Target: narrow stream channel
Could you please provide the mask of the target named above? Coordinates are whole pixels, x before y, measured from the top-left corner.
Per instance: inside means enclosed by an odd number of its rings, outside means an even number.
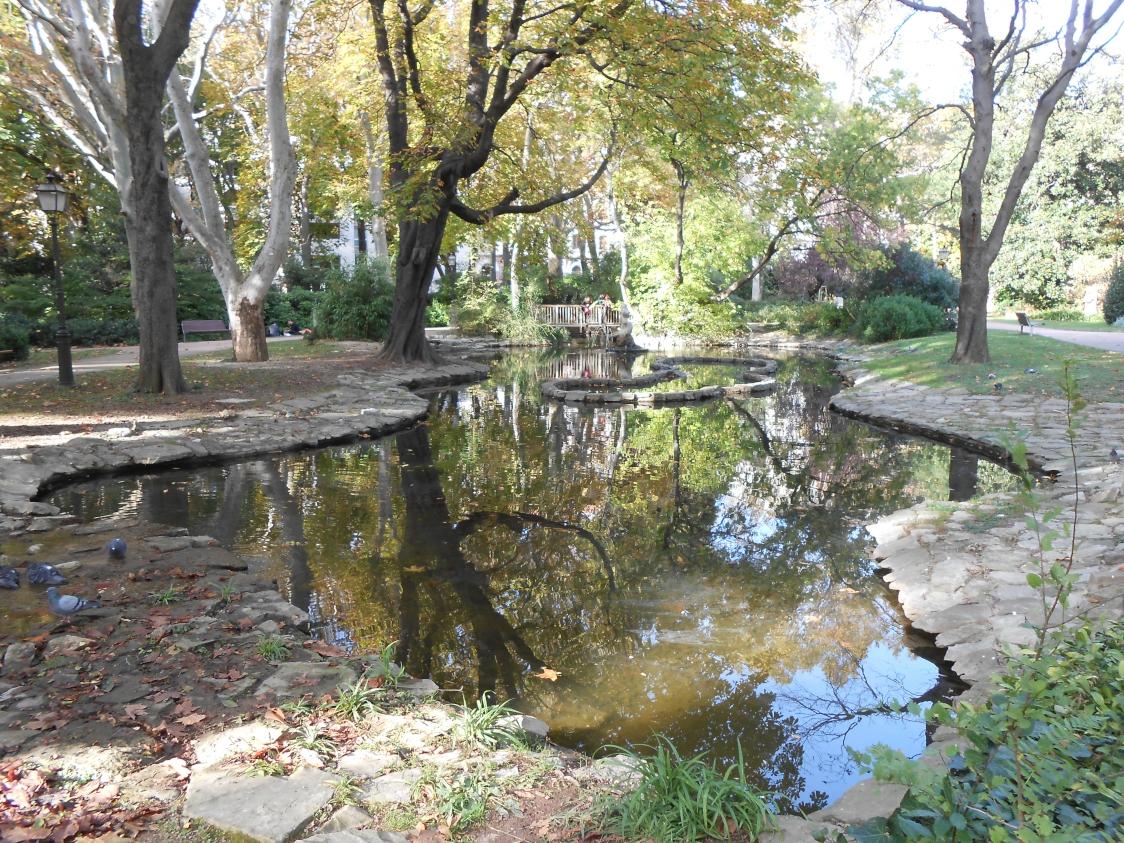
[[[537,387],[542,377],[621,374],[622,359],[597,351],[515,353],[496,360],[490,381],[434,394],[428,422],[383,440],[228,465],[95,481],[59,490],[49,501],[85,520],[131,514],[206,534],[262,563],[296,605],[309,609],[318,634],[342,646],[374,650],[394,640],[410,674],[433,677],[457,701],[491,691],[549,722],[556,742],[590,752],[666,733],[686,755],[705,751],[730,762],[741,749],[759,784],[775,792],[781,809],[815,809],[842,793],[858,777],[846,750],[883,742],[915,754],[926,745],[924,723],[883,713],[864,713],[888,699],[931,701],[950,688],[925,640],[911,634],[871,563],[865,523],[922,499],[964,499],[1013,485],[1002,469],[945,446],[880,431],[830,413],[827,404],[839,385],[828,360],[796,357],[781,360],[776,392],[765,397],[679,408],[578,408],[543,402]],[[721,383],[737,371],[691,369],[691,380]],[[650,356],[630,364],[633,375],[647,371]]]

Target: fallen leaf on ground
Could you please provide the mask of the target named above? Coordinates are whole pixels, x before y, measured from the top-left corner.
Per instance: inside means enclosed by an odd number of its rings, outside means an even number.
[[[206,715],[199,713],[188,715],[177,719],[176,722],[186,726],[190,726],[198,724],[206,719]]]
[[[560,677],[561,673],[544,665],[538,673],[533,675],[538,678],[554,682]]]

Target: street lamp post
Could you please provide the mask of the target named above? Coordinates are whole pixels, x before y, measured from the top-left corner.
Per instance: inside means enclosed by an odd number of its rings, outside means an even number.
[[[70,194],[58,182],[58,178],[53,172],[46,176],[46,182],[38,186],[36,190],[40,207],[47,215],[50,221],[52,244],[52,272],[58,324],[56,334],[59,385],[63,387],[75,387],[73,370],[71,351],[71,336],[67,326],[58,241],[58,216],[66,211]]]

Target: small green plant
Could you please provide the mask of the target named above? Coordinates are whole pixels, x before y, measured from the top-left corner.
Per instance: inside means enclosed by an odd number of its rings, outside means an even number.
[[[315,706],[305,696],[295,700],[288,700],[280,705],[281,710],[297,719],[305,718],[312,714],[315,710]]]
[[[170,605],[182,600],[182,594],[181,590],[173,586],[169,586],[168,588],[162,591],[149,593],[154,603],[161,605]]]
[[[280,661],[286,658],[289,654],[289,650],[282,640],[274,636],[264,637],[258,642],[257,648],[257,652],[261,657],[267,661]]]
[[[360,805],[362,789],[356,778],[346,774],[339,774],[339,778],[334,782],[332,802],[336,805]]]
[[[417,792],[427,791],[432,793],[433,812],[446,824],[452,833],[459,833],[482,821],[487,816],[489,800],[501,795],[502,789],[497,782],[489,778],[486,771],[475,770],[451,777],[444,775],[429,775],[418,782]]]
[[[232,600],[235,593],[235,588],[228,583],[214,584],[212,582],[211,586],[218,590],[220,600],[224,605],[228,605]]]
[[[354,721],[360,720],[370,714],[378,711],[382,693],[381,689],[371,685],[366,679],[360,678],[350,685],[342,689],[333,707],[334,712],[338,715]]]
[[[701,755],[684,759],[669,739],[659,735],[654,745],[640,748],[650,751],[642,755],[630,750],[614,749],[631,757],[640,779],[636,788],[625,796],[608,799],[599,806],[599,813],[604,827],[629,839],[650,839],[660,843],[678,843],[714,839],[740,839],[739,834],[753,841],[771,825],[771,814],[765,799],[747,782],[744,761],[739,744],[738,761],[723,772]]]
[[[379,664],[376,670],[386,683],[392,687],[397,688],[406,674],[406,669],[395,662],[397,642],[392,642],[384,647],[379,654]]]
[[[460,707],[454,732],[459,740],[469,744],[490,748],[512,742],[517,736],[516,730],[504,724],[506,718],[518,715],[518,711],[507,702],[493,702],[491,696],[485,691],[474,705],[469,705],[466,699]]]
[[[256,777],[279,776],[285,776],[285,769],[283,764],[275,758],[268,757],[264,758],[253,759],[249,765],[249,774]]]
[[[307,724],[298,728],[296,736],[291,740],[294,746],[312,751],[321,756],[326,756],[335,752],[336,746],[332,740],[323,734],[319,728],[313,724]]]

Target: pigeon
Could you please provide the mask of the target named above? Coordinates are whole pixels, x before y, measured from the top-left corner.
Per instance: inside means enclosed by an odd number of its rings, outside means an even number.
[[[1038,370],[1037,369],[1032,367],[1029,367],[1023,370],[1027,374],[1037,374]]]
[[[1003,388],[1003,384],[999,382],[997,382],[992,385],[993,390],[997,391],[997,392],[1002,390]]]
[[[986,375],[989,380],[994,380],[997,378],[997,374],[994,372],[990,372]]]
[[[1115,463],[1120,462],[1121,458],[1120,454],[1114,446],[1109,453],[1109,458],[1111,462]]]
[[[68,582],[67,578],[52,565],[44,563],[32,563],[28,565],[27,574],[28,583],[39,585],[57,586]]]
[[[60,595],[57,588],[52,586],[47,589],[46,593],[50,609],[54,613],[66,618],[86,610],[100,608],[101,604],[96,600],[90,600],[79,596],[67,595]]]
[[[126,543],[123,539],[118,537],[109,541],[106,547],[109,557],[113,559],[124,559],[126,554]]]
[[[0,588],[5,589],[14,590],[20,588],[20,574],[17,569],[7,566],[0,566]]]

